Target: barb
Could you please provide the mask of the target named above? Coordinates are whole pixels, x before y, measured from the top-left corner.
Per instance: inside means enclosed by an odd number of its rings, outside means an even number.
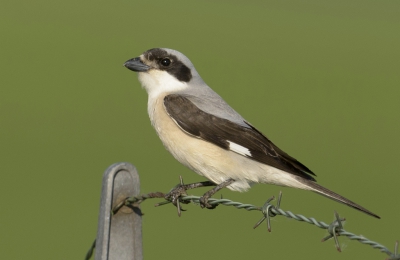
[[[295,214],[290,211],[285,211],[280,208],[282,193],[280,193],[277,202],[276,206],[270,203],[275,198],[272,197],[266,201],[266,203],[261,207],[250,204],[245,204],[240,202],[236,202],[228,199],[219,199],[211,198],[208,200],[209,204],[214,205],[234,206],[239,209],[245,209],[249,211],[257,210],[262,212],[263,216],[254,226],[253,228],[257,228],[264,220],[267,220],[268,230],[271,233],[271,225],[270,218],[280,215],[289,218],[314,225],[322,229],[326,229],[330,234],[321,240],[323,242],[333,238],[337,249],[341,253],[341,249],[338,240],[338,236],[345,236],[352,240],[355,240],[359,242],[370,246],[375,249],[379,249],[383,253],[387,254],[390,257],[386,260],[400,260],[400,255],[398,252],[398,241],[395,243],[394,254],[386,247],[374,241],[370,240],[365,237],[356,235],[343,229],[342,222],[346,219],[340,218],[337,212],[334,213],[335,219],[332,223],[328,224],[322,221],[318,221],[314,218],[309,218],[299,214]],[[152,198],[165,198],[165,194],[160,192],[156,192],[134,197],[127,198],[115,207],[112,212],[114,214],[125,205],[129,205],[134,206],[141,203],[146,200]],[[192,195],[190,196],[183,196],[178,199],[183,203],[189,203],[191,202],[199,206],[201,197]],[[156,204],[154,206],[162,206],[171,203],[170,199]],[[90,259],[94,244],[89,251],[85,259]]]

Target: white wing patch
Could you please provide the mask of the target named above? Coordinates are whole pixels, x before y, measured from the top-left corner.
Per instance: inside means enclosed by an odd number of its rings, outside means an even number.
[[[250,156],[251,158],[251,153],[249,149],[240,145],[237,144],[228,140],[227,140],[229,144],[229,149],[234,152],[235,152],[244,156]]]

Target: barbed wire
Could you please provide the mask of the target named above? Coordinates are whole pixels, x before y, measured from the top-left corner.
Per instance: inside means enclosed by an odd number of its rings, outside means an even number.
[[[208,203],[211,205],[219,206],[217,205],[231,206],[249,211],[257,210],[262,212],[263,216],[252,228],[256,228],[267,219],[268,232],[272,231],[270,219],[279,215],[299,221],[308,223],[328,231],[329,235],[320,240],[323,242],[332,238],[334,239],[336,249],[341,253],[341,248],[338,240],[338,236],[344,236],[348,238],[370,246],[375,249],[377,249],[389,256],[388,260],[400,260],[400,255],[398,252],[399,243],[396,241],[393,253],[386,247],[363,236],[359,236],[345,230],[344,229],[342,223],[345,219],[344,218],[340,218],[338,213],[334,211],[335,219],[332,223],[328,224],[322,221],[319,221],[314,218],[310,218],[300,214],[295,214],[290,211],[285,211],[280,208],[280,205],[282,197],[282,192],[279,193],[276,205],[270,203],[276,198],[274,197],[269,198],[262,207],[233,201],[228,199],[223,199],[209,198]],[[148,199],[157,198],[166,198],[166,194],[161,192],[155,192],[133,197],[128,197],[113,208],[111,214],[115,214],[124,206],[136,206]],[[180,209],[179,202],[187,204],[192,203],[200,206],[200,196],[189,195],[191,196],[181,196],[177,205],[178,211],[178,215],[180,215]],[[90,259],[93,253],[95,245],[95,241],[86,255],[85,260]],[[170,198],[162,202],[155,204],[155,206],[160,206],[172,203],[172,199]]]

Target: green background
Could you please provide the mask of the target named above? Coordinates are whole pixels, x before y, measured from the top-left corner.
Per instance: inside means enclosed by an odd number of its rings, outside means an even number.
[[[153,47],[166,47],[179,50],[190,58],[205,81],[241,114],[280,147],[312,169],[318,176],[319,183],[359,203],[382,217],[378,220],[310,192],[259,184],[246,194],[222,190],[223,197],[261,206],[266,199],[282,190],[284,194],[281,208],[328,222],[332,221],[334,209],[347,218],[346,229],[377,241],[392,249],[396,239],[400,239],[399,216],[400,116],[400,1],[233,1],[75,1],[42,0],[30,1],[2,0],[0,11],[0,181],[1,203],[0,226],[0,258],[5,259],[83,259],[96,234],[102,174],[110,164],[122,161],[132,162],[139,169],[142,192],[167,191],[177,183],[181,174],[187,183],[204,180],[178,163],[166,152],[151,126],[147,114],[147,94],[141,89],[135,74],[121,66],[124,62]],[[189,205],[180,219],[172,206],[152,207],[157,200],[142,203],[144,256],[150,259],[385,259],[379,251],[345,238],[340,238],[344,253],[336,252],[333,241],[319,242],[328,233],[318,228],[281,217],[273,218],[273,232],[268,234],[265,223],[255,231],[251,228],[260,218],[262,214],[222,206],[212,211]],[[198,189],[191,193],[200,195],[207,190]]]

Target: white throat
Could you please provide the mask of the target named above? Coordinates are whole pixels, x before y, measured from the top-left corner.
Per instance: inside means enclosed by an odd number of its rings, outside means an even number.
[[[173,93],[184,89],[188,87],[187,83],[180,81],[165,71],[156,70],[152,69],[147,72],[142,72],[138,73],[138,78],[141,84],[148,94],[150,99],[155,98],[161,94],[169,93]]]

